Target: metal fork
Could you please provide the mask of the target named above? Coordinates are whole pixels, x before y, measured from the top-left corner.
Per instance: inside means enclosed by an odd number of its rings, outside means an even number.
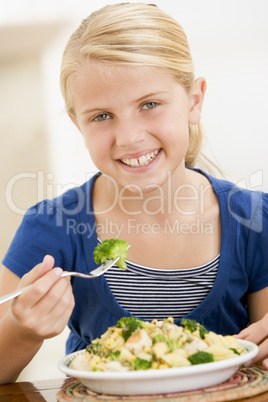
[[[120,257],[119,257],[114,260],[109,260],[108,264],[103,264],[96,269],[90,272],[90,274],[84,274],[79,272],[73,271],[64,271],[61,276],[61,277],[74,276],[88,279],[92,279],[98,277],[102,275],[118,261]],[[21,294],[26,290],[32,286],[32,284],[17,290],[0,298],[0,304],[4,303],[14,298],[15,298]]]

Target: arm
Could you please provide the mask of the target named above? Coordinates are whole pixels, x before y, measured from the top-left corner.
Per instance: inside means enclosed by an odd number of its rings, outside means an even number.
[[[60,278],[62,270],[60,268],[52,269],[54,264],[54,259],[50,256],[46,256],[43,262],[35,267],[20,280],[18,277],[5,268],[2,269],[0,279],[0,296],[14,290],[18,287],[23,287],[34,282],[33,286],[11,302],[1,305],[0,312],[0,354],[1,358],[0,379],[0,384],[15,381],[22,370],[31,360],[43,344],[43,341],[60,333],[66,325],[73,309],[74,305],[74,300],[71,285],[68,278]]]
[[[262,365],[268,370],[268,287],[267,287],[257,292],[248,295],[248,305],[250,321],[252,324],[240,332],[237,336],[237,338],[244,339],[256,343],[259,347],[259,352],[257,356],[253,359],[252,363],[263,360]]]

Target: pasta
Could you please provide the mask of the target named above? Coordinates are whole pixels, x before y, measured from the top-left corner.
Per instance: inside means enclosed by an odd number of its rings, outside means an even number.
[[[175,367],[189,366],[195,364],[207,363],[232,358],[245,352],[245,350],[240,344],[234,336],[223,336],[207,330],[195,321],[183,319],[182,326],[177,326],[171,316],[163,321],[154,320],[151,322],[144,322],[133,317],[124,317],[114,326],[109,328],[101,337],[94,340],[86,349],[83,353],[77,355],[70,363],[70,368],[89,371],[123,371],[157,369],[163,369]]]

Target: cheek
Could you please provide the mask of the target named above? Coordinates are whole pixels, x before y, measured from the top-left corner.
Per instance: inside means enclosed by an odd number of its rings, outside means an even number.
[[[84,137],[85,145],[89,153],[90,157],[95,165],[100,168],[105,160],[107,164],[107,159],[111,152],[109,141],[106,137],[106,139],[100,136],[95,135],[91,136],[87,135],[85,136]]]
[[[104,153],[105,147],[105,141],[102,145],[102,142],[96,138],[90,138],[86,137],[85,139],[85,143],[86,147],[92,158],[102,154],[103,151]]]
[[[102,133],[97,130],[92,129],[90,125],[86,124],[81,124],[80,126],[82,135],[84,139],[84,142],[86,147],[90,153],[93,153],[97,151],[99,152],[99,147],[101,151],[101,148],[100,144],[105,144],[105,142],[102,137],[103,137]]]
[[[167,115],[163,118],[158,118],[155,122],[155,126],[156,130],[161,136],[163,141],[173,143],[174,145],[188,141],[189,133],[188,122],[182,113],[177,113],[179,112],[175,111]]]

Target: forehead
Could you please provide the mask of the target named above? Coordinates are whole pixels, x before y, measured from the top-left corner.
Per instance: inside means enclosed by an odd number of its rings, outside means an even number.
[[[92,61],[90,62],[84,62],[77,71],[71,78],[70,85],[73,101],[86,95],[88,96],[98,96],[101,94],[108,94],[108,92],[113,92],[115,96],[119,96],[119,93],[124,93],[129,96],[137,94],[148,91],[150,92],[171,88],[175,86],[180,85],[173,75],[167,70],[160,67],[148,66],[118,65],[105,63],[103,62]]]
[[[74,76],[73,75],[74,82],[85,77],[90,75],[93,77],[97,77],[102,80],[108,84],[110,84],[115,77],[128,75],[131,79],[136,81],[140,81],[142,77],[149,78],[150,76],[159,77],[163,76],[168,77],[171,79],[175,79],[171,73],[167,70],[163,68],[159,67],[144,65],[128,65],[112,64],[107,62],[93,61],[81,63],[80,67]]]

